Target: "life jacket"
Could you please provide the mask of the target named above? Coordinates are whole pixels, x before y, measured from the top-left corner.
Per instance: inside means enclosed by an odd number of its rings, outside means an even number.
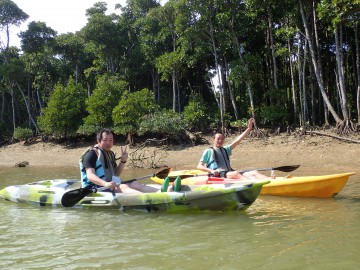
[[[93,147],[91,147],[84,151],[79,160],[80,171],[81,175],[82,187],[87,187],[94,184],[88,179],[86,174],[86,170],[83,164],[83,159],[85,155],[86,154],[90,151],[95,151],[98,157],[96,163],[94,170],[95,168],[95,174],[100,178],[108,182],[112,182],[112,176],[115,175],[114,170],[115,159],[115,155],[112,151],[106,152],[96,145]]]
[[[219,153],[217,152],[220,152],[221,157],[225,164],[226,168],[221,168],[226,170],[224,171],[233,171],[232,167],[231,169],[230,161],[228,153],[225,148],[222,147],[217,151],[212,147],[209,148],[212,149],[213,160],[208,164],[207,165],[208,169],[212,163],[215,162],[217,166],[217,168],[220,163],[219,160]]]

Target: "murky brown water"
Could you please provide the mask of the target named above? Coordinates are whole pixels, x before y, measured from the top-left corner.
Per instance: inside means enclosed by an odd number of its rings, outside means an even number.
[[[45,208],[0,200],[0,269],[187,269],[358,269],[360,262],[360,176],[356,175],[351,177],[344,189],[336,198],[327,199],[303,198],[289,198],[262,196],[245,212],[185,214],[139,213],[138,212],[122,213],[116,210]],[[0,168],[0,188],[10,185],[21,184],[40,180],[62,178],[79,179],[78,168],[30,168]],[[128,171],[123,176],[124,180],[149,174],[154,171],[145,170]]]

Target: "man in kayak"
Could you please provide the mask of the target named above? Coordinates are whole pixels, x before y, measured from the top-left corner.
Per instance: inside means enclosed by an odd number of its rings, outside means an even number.
[[[127,147],[120,147],[121,155],[119,164],[116,163],[115,154],[111,150],[114,144],[114,134],[112,130],[108,129],[102,129],[97,135],[97,144],[84,153],[80,159],[80,166],[82,186],[85,188],[93,188],[106,187],[108,191],[128,193],[156,192],[158,189],[144,185],[136,181],[126,184],[120,184],[121,182],[119,177],[125,166],[128,158]]]
[[[241,134],[230,144],[223,147],[225,140],[224,134],[220,133],[215,134],[213,143],[213,147],[209,148],[204,151],[199,163],[196,169],[202,170],[208,172],[212,174],[216,177],[224,177],[234,179],[246,180],[253,179],[261,179],[270,178],[267,176],[262,174],[257,171],[250,171],[242,173],[236,171],[231,168],[229,156],[231,156],[233,149],[249,134],[253,127],[254,119],[250,117],[248,124],[248,128]]]

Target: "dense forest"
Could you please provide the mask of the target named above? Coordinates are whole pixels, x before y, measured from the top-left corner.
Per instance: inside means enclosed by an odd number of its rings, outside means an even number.
[[[185,132],[208,132],[212,130],[224,130],[245,126],[250,115],[256,115],[256,126],[302,127],[333,126],[339,135],[358,132],[360,121],[360,59],[359,36],[360,0],[243,0],[170,0],[162,5],[156,0],[128,0],[125,6],[117,5],[112,12],[105,2],[98,2],[86,10],[87,24],[75,33],[57,34],[56,30],[39,21],[29,21],[27,30],[20,33],[21,48],[9,46],[9,31],[27,20],[29,15],[10,0],[0,0],[0,30],[5,36],[0,42],[0,142],[9,137],[20,138],[37,135],[59,138],[68,138],[81,135],[90,135],[104,127],[110,127],[119,135],[126,135],[130,141],[136,136],[147,134],[164,134],[175,136]]]

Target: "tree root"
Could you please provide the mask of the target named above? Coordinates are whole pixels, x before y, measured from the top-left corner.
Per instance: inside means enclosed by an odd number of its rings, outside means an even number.
[[[344,120],[339,123],[337,123],[335,129],[337,134],[342,135],[346,135],[352,132],[355,132],[356,130],[356,126],[352,121],[348,120]]]
[[[250,135],[251,137],[262,138],[266,138],[267,136],[262,130],[258,128],[253,128],[255,129],[251,130]]]
[[[307,131],[309,132],[305,132],[305,134],[313,135],[314,134],[322,136],[325,136],[337,139],[344,141],[355,143],[360,143],[360,140],[357,140],[343,137],[329,134],[327,134],[315,131]]]

